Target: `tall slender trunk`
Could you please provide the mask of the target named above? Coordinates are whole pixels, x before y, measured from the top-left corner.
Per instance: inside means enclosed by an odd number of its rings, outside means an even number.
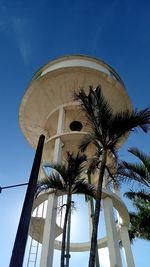
[[[94,213],[94,204],[93,199],[90,195],[88,198],[90,202],[91,215],[92,221],[92,226],[93,228],[94,219],[93,221],[94,217],[93,219]],[[96,263],[96,267],[100,267],[99,260],[98,249],[98,245],[97,243],[96,252],[96,261],[95,259]],[[88,171],[88,183],[91,184],[91,173],[92,172]]]
[[[97,244],[97,239],[98,227],[101,204],[102,188],[102,187],[104,175],[105,167],[106,164],[107,150],[104,149],[102,155],[102,160],[100,168],[100,172],[99,177],[97,191],[95,207],[95,210],[93,222],[93,228],[91,242],[90,254],[89,261],[89,267],[94,267],[95,263],[96,252]]]
[[[71,206],[71,195],[72,194],[68,193],[67,198],[66,209],[64,221],[63,231],[62,240],[61,254],[61,258],[60,267],[64,267],[65,255],[66,240],[67,226],[68,217]]]

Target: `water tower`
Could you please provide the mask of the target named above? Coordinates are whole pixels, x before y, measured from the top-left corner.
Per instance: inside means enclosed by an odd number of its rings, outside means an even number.
[[[43,162],[59,162],[65,158],[66,151],[77,151],[80,141],[88,131],[86,123],[82,121],[82,116],[79,110],[78,103],[73,101],[73,92],[80,88],[88,89],[91,84],[94,87],[101,85],[103,93],[110,104],[114,112],[133,108],[124,86],[123,82],[119,76],[110,66],[103,62],[91,57],[90,56],[65,56],[50,62],[43,67],[35,74],[30,83],[24,96],[21,104],[19,116],[20,124],[23,133],[28,142],[35,148],[40,134],[44,134],[46,137],[43,154]],[[126,267],[134,267],[133,259],[128,234],[129,217],[128,212],[124,204],[116,192],[107,190],[104,186],[102,195],[103,201],[103,205],[105,220],[106,234],[105,238],[98,240],[98,248],[104,248],[108,246],[110,262],[110,267],[122,267],[122,264],[118,239],[121,240],[124,251],[126,263]],[[62,232],[61,227],[56,224],[56,211],[58,199],[55,195],[50,193],[43,193],[35,200],[34,204],[33,211],[37,209],[42,202],[48,201],[46,215],[45,219],[41,214],[41,217],[34,215],[31,220],[30,229],[29,233],[37,242],[42,243],[42,250],[40,262],[40,267],[53,267],[53,250],[61,248],[61,242],[54,239]],[[74,252],[88,251],[90,247],[90,237],[89,242],[77,243],[70,243],[70,250]],[[117,211],[119,220],[118,224],[116,224],[114,213],[114,209]],[[89,227],[91,227],[90,216],[89,218]],[[111,159],[108,159],[108,164],[111,164]],[[40,176],[43,175],[41,170]]]

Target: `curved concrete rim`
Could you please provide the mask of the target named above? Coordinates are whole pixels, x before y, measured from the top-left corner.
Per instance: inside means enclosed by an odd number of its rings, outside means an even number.
[[[104,189],[103,190],[102,195],[102,199],[109,197],[112,199],[114,207],[117,209],[122,219],[122,226],[128,226],[129,222],[129,215],[126,207],[120,198],[115,194]],[[79,243],[71,242],[70,245],[70,251],[75,252],[89,251],[91,242],[89,241],[85,242],[81,242]],[[43,202],[47,200],[49,194],[55,193],[55,190],[51,190],[51,189],[44,192],[43,192],[35,199],[33,207],[33,212],[36,207],[37,207]],[[107,246],[107,237],[102,238],[98,239],[98,248],[103,248]],[[55,244],[54,245],[55,249],[60,250],[61,250],[61,241],[55,240]],[[59,196],[63,194],[59,194],[60,192],[58,194]]]
[[[122,220],[121,224],[124,226],[128,226],[130,221],[128,211],[124,203],[121,199],[121,198],[116,195],[116,194],[105,189],[103,189],[102,194],[102,199],[109,197],[112,199],[114,207],[119,213],[120,217],[121,215]],[[37,198],[35,200],[33,205],[33,209],[31,210],[35,211],[33,210],[38,207],[40,204],[48,199],[48,195],[57,192],[54,190],[50,189],[43,192],[41,192]],[[59,191],[58,196],[60,196],[63,194],[60,192]]]
[[[65,132],[58,134],[55,135],[46,140],[45,145],[46,145],[50,142],[56,140],[57,138],[66,137],[69,135],[70,136],[76,136],[74,135],[79,136],[86,136],[84,135],[88,134],[88,132],[84,132],[74,131],[72,132]]]
[[[76,243],[72,243],[71,241],[70,246],[70,251],[73,252],[80,252],[89,251],[90,249],[91,243],[89,240],[88,242]],[[99,249],[107,247],[107,238],[102,238],[97,241],[98,245],[98,247]],[[57,240],[55,240],[55,244],[54,245],[55,249],[60,250],[61,250],[61,246],[62,242]]]
[[[122,226],[128,226],[129,222],[129,215],[126,207],[120,198],[115,194],[104,189],[103,190],[102,195],[102,199],[109,197],[112,199],[114,207],[117,209],[122,219]],[[72,242],[70,244],[70,251],[75,252],[89,251],[90,247],[90,241],[86,242],[82,242],[78,243]],[[50,189],[45,192],[41,192],[39,196],[35,199],[33,207],[33,212],[35,208],[36,208],[42,203],[48,199],[48,195],[56,192],[55,191],[55,190]],[[98,240],[98,248],[103,248],[107,246],[107,238],[105,237]],[[61,250],[61,241],[55,240],[55,244],[54,245],[55,249],[60,250]],[[59,191],[58,194],[59,196],[62,195]]]
[[[119,82],[121,82],[124,87],[125,87],[124,83],[120,76],[118,74],[114,69],[114,68],[110,66],[110,65],[106,63],[102,60],[95,57],[90,56],[86,55],[79,55],[73,54],[75,55],[68,55],[64,56],[51,60],[46,64],[44,65],[40,68],[38,70],[33,77],[32,80],[38,79],[40,75],[39,75],[40,73],[45,71],[46,69],[55,65],[56,65],[61,62],[68,61],[68,62],[72,60],[84,60],[94,62],[100,65],[101,65],[110,71],[116,78]],[[68,66],[69,68],[69,65]]]

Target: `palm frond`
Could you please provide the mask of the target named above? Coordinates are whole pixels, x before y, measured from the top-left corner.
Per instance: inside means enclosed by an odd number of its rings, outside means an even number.
[[[43,178],[41,181],[38,182],[36,187],[35,194],[35,199],[43,190],[47,190],[48,189],[47,184],[49,180],[48,177]]]
[[[124,178],[124,182],[125,180],[130,183],[131,182],[136,181],[140,183],[149,187],[150,187],[149,180],[147,176],[147,173],[143,165],[140,165],[136,163],[129,163],[125,161],[121,161],[118,165],[117,174],[119,176],[123,178]]]
[[[96,155],[94,157],[90,158],[89,157],[88,164],[88,171],[89,173],[93,173],[94,174],[97,169],[100,162],[100,157]]]
[[[54,189],[62,191],[64,191],[64,185],[63,181],[60,176],[59,174],[53,174],[53,172],[50,176],[43,179],[37,184],[36,195],[37,196],[41,191],[49,189]]]
[[[74,185],[74,184],[84,170],[85,169],[86,159],[86,155],[82,153],[76,153],[78,154],[68,152],[67,155],[65,163],[58,164],[54,163],[50,164],[51,171],[49,177],[47,174],[46,178],[41,181],[40,182],[37,187],[37,193],[35,194],[39,194],[42,190],[45,190],[51,188],[62,191],[67,193]]]
[[[68,179],[67,183],[73,184],[75,179],[76,179],[76,177],[80,176],[83,171],[85,167],[86,161],[86,155],[82,153],[78,153],[76,154],[68,152],[67,155],[67,160],[66,158],[67,166],[67,179]]]
[[[95,197],[96,195],[96,189],[94,185],[87,183],[86,179],[77,179],[73,187],[72,188],[72,193],[76,193],[90,195],[88,196]]]
[[[142,191],[136,192],[137,199],[138,198],[142,200],[147,201],[148,201],[150,205],[150,193],[143,190]]]
[[[139,159],[141,160],[141,161],[144,165],[147,170],[148,175],[150,176],[150,156],[149,156],[141,151],[137,148],[135,147],[131,147],[128,151]],[[150,177],[148,177],[149,179],[150,182]]]
[[[51,167],[54,172],[56,171],[57,173],[58,174],[62,176],[62,177],[66,177],[67,173],[67,171],[66,164],[64,163],[51,163]]]
[[[102,92],[101,87],[102,86],[97,86],[94,90],[91,86],[90,88],[90,92],[89,94],[93,95],[93,103],[91,100],[91,109],[93,109],[93,112],[95,116],[97,125],[98,125],[99,133],[101,132],[101,135],[104,135],[106,131],[107,127],[107,124],[110,120],[112,116],[112,109],[109,104],[106,100]]]
[[[116,144],[116,141],[120,139],[120,137],[121,137],[127,134],[129,131],[137,129],[137,130],[140,129],[146,132],[148,131],[150,123],[150,110],[149,108],[139,111],[133,110],[132,112],[128,110],[121,112],[118,113],[113,116],[109,123],[109,139],[112,140],[113,143]]]
[[[84,142],[82,141],[80,148],[85,150],[90,143],[93,142],[93,137],[101,143],[105,148],[107,144],[108,149],[112,150],[114,146],[116,148],[121,138],[127,135],[131,130],[140,129],[147,133],[150,123],[150,109],[148,108],[144,109],[140,111],[135,110],[135,111],[128,110],[120,112],[113,114],[112,108],[103,95],[100,85],[94,88],[90,85],[88,94],[85,93],[84,89],[82,89],[78,92],[73,94],[76,101],[78,100],[83,110],[87,117],[87,122],[91,127],[91,132],[92,134],[87,137]]]
[[[86,135],[85,135],[83,139],[81,141],[79,147],[79,149],[83,152],[86,150],[89,145],[90,144],[95,142],[95,134],[94,133],[90,133]]]
[[[137,199],[143,200],[145,201],[149,201],[150,204],[150,197],[149,193],[143,190],[141,191],[136,192],[132,191],[127,192],[123,195],[133,201],[137,201]]]
[[[131,192],[126,192],[125,195],[127,197],[131,200],[135,208],[136,208],[136,212],[131,212],[129,213],[130,217],[129,234],[131,241],[131,242],[136,238],[140,238],[148,240],[150,240],[150,230],[149,226],[150,216],[150,198],[149,193],[147,193],[143,191],[136,192],[130,191]]]
[[[97,136],[97,137],[102,139],[103,133],[107,127],[107,123],[110,119],[112,112],[112,110],[110,106],[105,99],[102,93],[101,88],[102,87],[98,86],[94,89],[91,85],[89,88],[89,93],[87,96],[82,88],[78,93],[74,93],[75,100],[78,100],[82,108],[82,109],[85,113],[87,118],[87,122],[88,122],[93,130]]]
[[[127,192],[126,193],[125,191],[124,196],[131,200],[135,200],[135,198],[136,192],[130,191]]]

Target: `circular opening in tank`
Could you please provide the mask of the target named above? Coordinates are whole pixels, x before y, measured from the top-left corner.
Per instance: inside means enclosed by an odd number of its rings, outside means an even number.
[[[74,121],[70,123],[70,127],[71,131],[81,131],[81,130],[83,126],[81,122],[78,121]]]

